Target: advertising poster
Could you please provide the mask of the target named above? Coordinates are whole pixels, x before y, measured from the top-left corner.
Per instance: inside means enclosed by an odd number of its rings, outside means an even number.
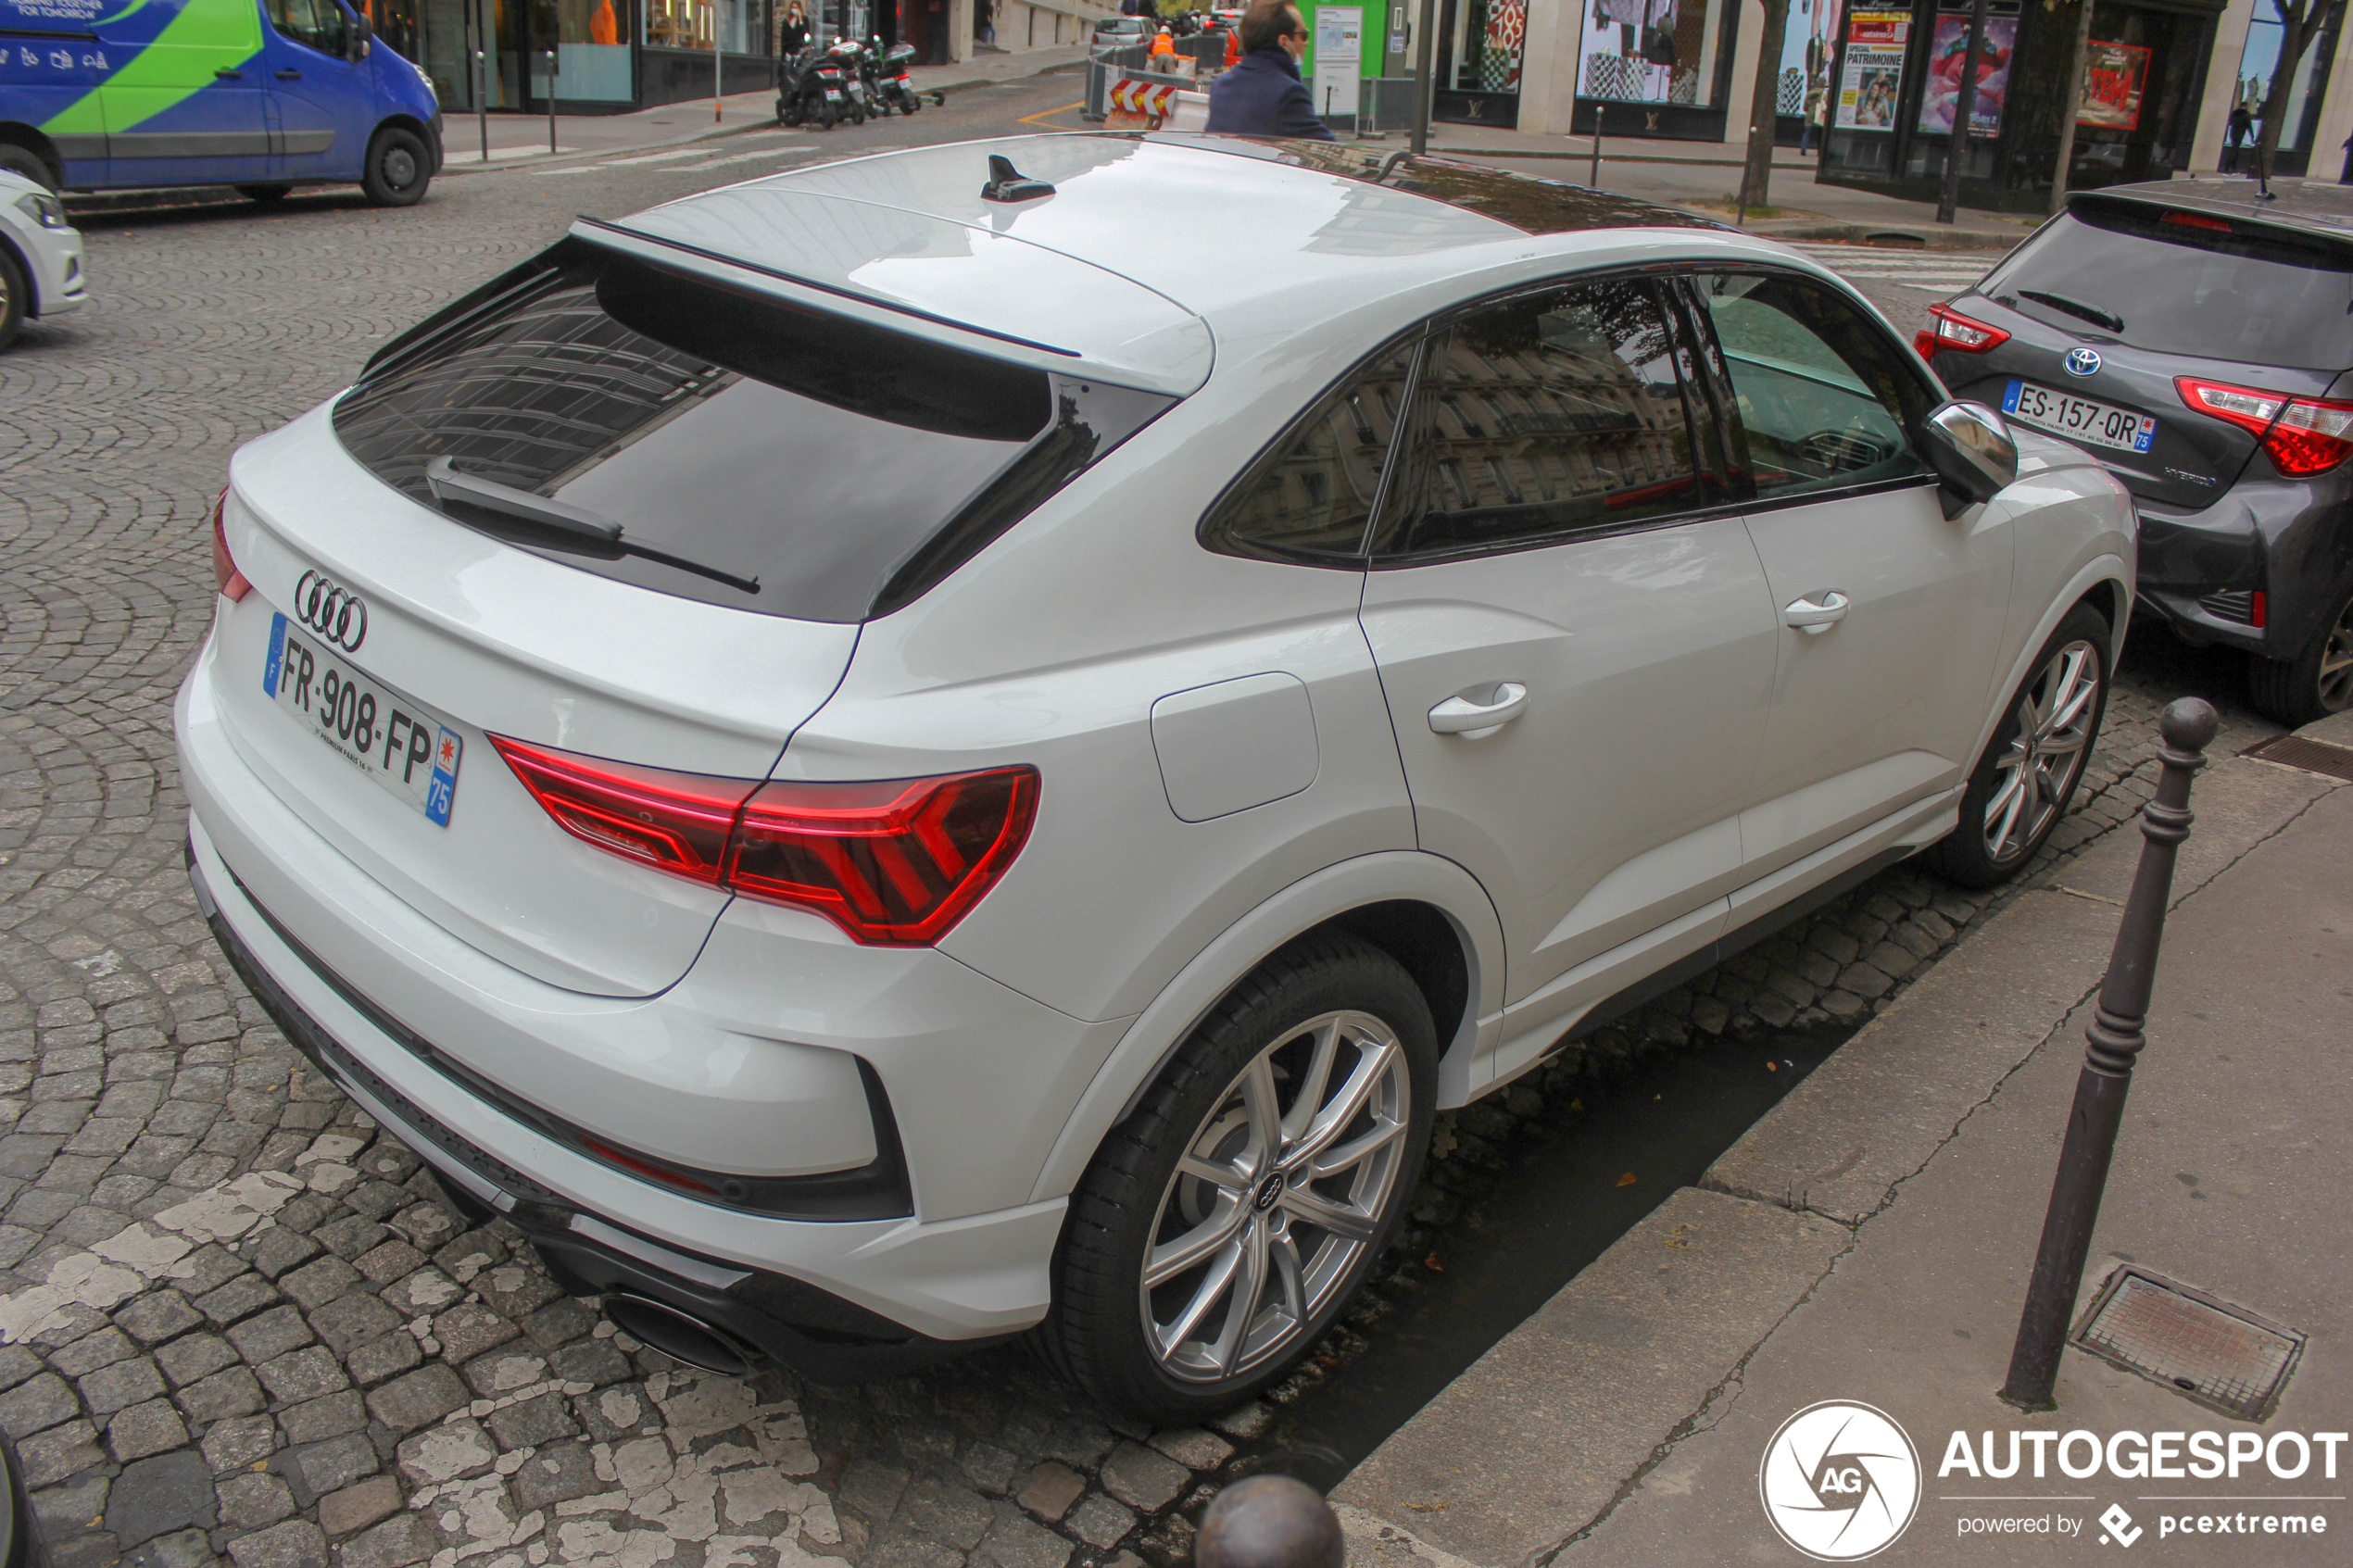
[[[1938,16],[1930,51],[1928,82],[1922,98],[1918,130],[1931,132],[1953,131],[1969,40],[1969,18],[1965,14],[1946,14]],[[1969,119],[1970,134],[1990,138],[1999,132],[2018,26],[2016,17],[1989,17],[1985,22],[1975,101]]]
[[[2086,44],[2084,79],[2077,125],[2130,132],[2137,127],[2150,49],[2143,46],[2093,40]]]
[[[1840,128],[1893,131],[1904,59],[1911,19],[1906,12],[1857,10],[1848,16],[1846,46],[1833,123]]]

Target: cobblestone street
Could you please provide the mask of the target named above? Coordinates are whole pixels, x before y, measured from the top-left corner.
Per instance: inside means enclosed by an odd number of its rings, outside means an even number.
[[[1189,1512],[1276,1412],[1255,1404],[1208,1431],[1114,1428],[1022,1350],[1001,1349],[920,1375],[855,1389],[811,1389],[778,1373],[744,1384],[679,1368],[566,1298],[501,1224],[468,1230],[418,1162],[308,1069],[234,979],[199,915],[182,865],[186,804],[173,767],[170,704],[210,617],[208,515],[233,448],[343,387],[384,338],[552,240],[579,210],[615,216],[808,153],[809,137],[731,141],[732,167],[673,162],[449,178],[416,210],[369,209],[353,194],[85,219],[94,303],[0,358],[0,1420],[18,1443],[60,1568],[133,1562],[162,1568],[454,1568],[595,1563],[688,1568],[1168,1567],[1189,1550]],[[1442,1124],[1395,1271],[1412,1271],[1491,1179],[1518,1125],[1573,1129],[1585,1088],[1651,1052],[1869,1017],[2006,897],[1961,892],[1900,866]],[[2150,790],[2155,711],[2192,689],[2223,707],[2222,755],[2275,732],[2237,700],[2238,667],[2149,638],[2125,663],[2091,773],[2045,859],[2061,859],[2129,820]],[[1376,1327],[1384,1286],[1277,1399],[1346,1372],[1348,1345]],[[922,120],[925,138],[974,133],[953,111]],[[1925,293],[1882,300],[1906,329]]]

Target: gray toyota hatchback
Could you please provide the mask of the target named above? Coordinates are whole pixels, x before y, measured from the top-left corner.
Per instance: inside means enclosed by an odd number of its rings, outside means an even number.
[[[2221,644],[2248,652],[2252,702],[2279,721],[2295,726],[2353,706],[2353,191],[2332,185],[2285,184],[2267,202],[2250,182],[2200,181],[2131,185],[2070,194],[2068,207],[1962,295],[1936,307],[1916,344],[1956,396],[1994,405],[2019,422],[2062,435],[2101,457],[2133,493],[2140,521],[2139,604],[2195,644]]]

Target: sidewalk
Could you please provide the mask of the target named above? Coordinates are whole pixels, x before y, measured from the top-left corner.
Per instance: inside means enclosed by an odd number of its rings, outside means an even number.
[[[548,118],[495,113],[487,116],[488,168],[505,168],[530,161],[660,149],[775,124],[775,90],[767,88],[721,97],[716,117],[711,98],[705,97],[620,115],[558,115],[555,119],[556,152],[550,155]],[[946,93],[1020,80],[1084,62],[1087,46],[1076,44],[1013,53],[983,53],[965,62],[913,69],[910,74],[919,93]],[[484,169],[483,133],[484,116],[455,112],[445,117],[446,176]]]
[[[1749,230],[1777,238],[1915,244],[1924,248],[2006,248],[2026,236],[2041,220],[2039,216],[1962,208],[1951,226],[1934,222],[1935,206],[1815,182],[1816,157],[1778,146],[1768,193],[1777,216],[1751,220]],[[1692,207],[1731,221],[1744,162],[1743,145],[1608,135],[1604,127],[1600,184],[1605,190],[1674,205]],[[1589,182],[1592,138],[1442,124],[1432,127],[1431,152],[1552,180]]]
[[[1966,1474],[1938,1475],[1956,1432],[2007,1449],[2008,1433],[2342,1432],[2353,1424],[2353,1373],[2343,1352],[2353,1273],[2353,1213],[2343,1199],[2353,1135],[2344,1112],[2353,1075],[2353,787],[2320,774],[2231,757],[2198,775],[2153,1010],[2078,1310],[2129,1261],[2311,1336],[2271,1421],[2252,1428],[2075,1348],[2065,1354],[2053,1413],[2027,1415],[1997,1401],[2083,1047],[2082,1033],[2142,842],[2138,832],[2112,833],[1986,924],[1726,1152],[1698,1187],[1681,1189],[1384,1444],[1337,1489],[1357,1568],[1580,1568],[1804,1560],[1772,1531],[1759,1499],[1760,1462],[1781,1424],[1817,1400],[1868,1402],[1902,1424],[1921,1460],[1918,1516],[1876,1562],[1992,1565],[2099,1553],[2111,1504],[2126,1510],[2135,1562],[2309,1564],[2345,1561],[2343,1543],[2277,1535],[2193,1544],[2159,1534],[2185,1513],[2322,1515],[2331,1536],[2353,1528],[2346,1465],[2279,1480],[2260,1462],[2233,1480]],[[1964,1524],[2015,1518],[2032,1535],[1990,1539]],[[2353,717],[2303,733],[2353,746]]]

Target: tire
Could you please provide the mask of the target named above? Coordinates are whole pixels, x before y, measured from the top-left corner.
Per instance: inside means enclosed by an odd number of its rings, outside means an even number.
[[[780,97],[778,101],[778,122],[786,127],[797,127],[803,122],[805,116],[799,99]]]
[[[254,202],[265,205],[274,205],[285,199],[290,194],[293,186],[282,183],[244,184],[236,187],[239,193]]]
[[[17,338],[31,300],[28,280],[13,256],[4,247],[0,247],[0,350],[5,350]]]
[[[370,202],[376,206],[403,207],[414,205],[422,199],[431,182],[432,159],[423,141],[414,133],[397,126],[381,127],[369,145],[361,185]]]
[[[2267,717],[2294,729],[2353,707],[2353,593],[2339,602],[2305,651],[2296,659],[2285,660],[2249,658],[2248,690],[2251,703]]]
[[[2063,818],[2099,731],[2108,693],[2110,629],[2104,617],[2081,604],[2068,613],[2041,649],[2020,689],[2013,694],[1964,792],[1957,830],[1927,851],[1926,861],[1948,880],[1966,888],[1988,888],[2008,881],[2027,865]]]
[[[821,101],[816,111],[816,122],[820,131],[830,131],[837,119],[837,110],[830,101]]]
[[[1429,1137],[1439,1054],[1425,997],[1394,959],[1357,938],[1335,933],[1308,937],[1277,954],[1235,988],[1197,1028],[1126,1120],[1109,1135],[1074,1195],[1055,1263],[1054,1305],[1038,1336],[1046,1355],[1105,1407],[1151,1423],[1188,1423],[1243,1400],[1284,1377],[1350,1303],[1378,1261],[1416,1185]],[[1165,1274],[1148,1287],[1146,1263],[1158,1253]],[[1251,1287],[1249,1309],[1237,1309],[1238,1283]]]
[[[23,176],[55,194],[60,189],[60,175],[41,156],[31,149],[13,143],[0,142],[0,169]]]

